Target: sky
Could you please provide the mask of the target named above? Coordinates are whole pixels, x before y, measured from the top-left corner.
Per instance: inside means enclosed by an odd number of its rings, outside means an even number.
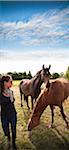
[[[69,2],[65,1],[56,1],[58,2],[53,1],[49,2],[45,1],[33,1],[35,2],[31,1],[28,2],[24,1],[18,2],[20,1],[10,1],[12,2],[6,1],[0,1],[0,73],[14,72],[14,71],[18,72],[22,72],[26,71],[27,72],[30,70],[33,75],[36,74],[37,71],[41,69],[43,64],[48,67],[49,64],[51,64],[51,72],[58,72],[58,73],[66,71],[69,65]]]

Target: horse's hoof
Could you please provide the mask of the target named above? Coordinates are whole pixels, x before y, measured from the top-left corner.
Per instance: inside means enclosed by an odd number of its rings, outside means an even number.
[[[30,107],[28,107],[28,110],[30,110]]]
[[[23,104],[21,104],[21,107],[23,107]]]
[[[69,124],[68,123],[66,127],[67,127],[68,130],[69,128]]]
[[[55,127],[52,123],[51,126],[51,128],[54,128]]]
[[[54,125],[52,124],[50,124],[46,127],[50,128],[54,128]]]
[[[46,128],[51,128],[51,124],[50,124],[46,126],[48,127]]]
[[[49,128],[53,127],[50,125],[52,124],[48,125],[48,129]]]

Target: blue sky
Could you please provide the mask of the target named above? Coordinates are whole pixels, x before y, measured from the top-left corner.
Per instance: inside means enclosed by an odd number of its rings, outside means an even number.
[[[51,64],[52,66],[51,72],[64,72],[67,68],[69,65],[69,2],[59,2],[61,1],[55,2],[32,2],[34,1],[28,2],[1,2],[0,0],[0,64],[2,64],[2,66],[0,70],[1,72],[14,71],[18,71],[16,72],[23,71],[27,71],[31,70],[32,73],[35,74],[37,70],[41,69],[42,64],[46,64],[47,65]]]

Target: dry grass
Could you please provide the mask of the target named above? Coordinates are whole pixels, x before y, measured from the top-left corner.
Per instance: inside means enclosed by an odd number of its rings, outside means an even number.
[[[17,114],[17,119],[18,117],[17,124],[17,137],[16,141],[17,149],[20,150],[68,150],[69,148],[69,129],[67,129],[65,123],[62,118],[60,112],[59,108],[56,108],[55,111],[55,119],[54,126],[53,130],[51,127],[50,130],[47,126],[51,121],[51,114],[49,106],[44,112],[41,118],[40,125],[34,129],[30,132],[28,132],[27,127],[27,123],[30,115],[30,111],[29,113],[25,102],[23,102],[24,105],[23,110],[20,106],[20,100],[19,91],[18,87],[19,81],[15,81],[13,85],[14,94],[16,99],[15,106],[16,106]],[[0,124],[0,150],[12,150],[12,147],[8,148],[8,143],[6,138],[4,137],[1,125],[1,122]],[[64,104],[64,109],[67,116],[68,118],[69,116],[69,98]],[[29,101],[30,103],[30,98]]]

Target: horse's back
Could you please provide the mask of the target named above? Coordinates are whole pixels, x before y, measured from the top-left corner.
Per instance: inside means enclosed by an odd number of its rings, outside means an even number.
[[[50,93],[53,93],[54,97],[56,97],[56,99],[61,99],[62,101],[66,99],[69,95],[69,81],[63,78],[59,78],[57,79],[52,82],[51,83],[51,88],[50,86],[51,91],[54,91]]]
[[[23,79],[21,82],[20,86],[18,87],[20,87],[23,94],[25,94],[25,96],[32,96],[33,94],[33,80],[31,79]]]
[[[64,78],[59,78],[59,80],[56,80],[60,82],[63,88],[64,92],[64,99],[66,99],[69,95],[69,80],[68,80]]]

